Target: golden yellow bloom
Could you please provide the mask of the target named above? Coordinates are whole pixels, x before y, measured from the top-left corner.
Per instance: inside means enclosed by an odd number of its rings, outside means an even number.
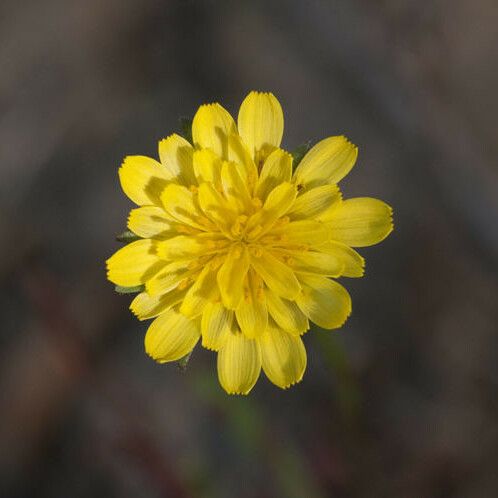
[[[281,105],[271,93],[250,92],[240,107],[237,124],[220,104],[201,105],[192,121],[193,145],[175,133],[159,142],[159,161],[143,156],[127,157],[119,171],[122,189],[139,207],[130,212],[128,228],[141,238],[116,252],[107,262],[109,280],[120,286],[146,286],[130,305],[131,310],[141,320],[155,318],[145,336],[145,350],[158,362],[175,361],[188,354],[200,339],[203,346],[218,353],[218,374],[220,383],[228,393],[247,394],[255,384],[262,368],[269,380],[283,389],[302,380],[306,365],[306,352],[301,336],[310,328],[310,320],[325,329],[339,328],[351,313],[351,300],[347,290],[330,277],[361,277],[364,272],[364,260],[352,247],[368,246],[383,240],[392,230],[392,209],[381,201],[370,198],[343,199],[337,184],[352,168],[357,158],[357,148],[341,136],[325,138],[312,148],[293,171],[293,157],[280,147],[284,123]]]

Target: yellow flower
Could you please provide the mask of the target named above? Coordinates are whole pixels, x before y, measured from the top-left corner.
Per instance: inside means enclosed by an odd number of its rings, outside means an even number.
[[[368,246],[383,240],[392,230],[392,209],[381,201],[370,198],[343,199],[337,184],[352,168],[357,158],[357,148],[342,136],[329,137],[321,141],[308,152],[293,172],[293,157],[280,147],[284,123],[281,105],[271,93],[250,92],[240,107],[237,124],[220,104],[201,105],[192,122],[193,145],[175,133],[159,142],[159,161],[143,156],[126,157],[119,171],[122,189],[139,207],[129,213],[128,228],[141,238],[116,252],[107,262],[109,280],[120,286],[146,286],[129,307],[140,320],[155,318],[145,336],[145,351],[158,362],[175,361],[188,354],[200,339],[203,346],[218,353],[218,374],[220,383],[228,393],[247,394],[255,384],[262,368],[269,380],[283,389],[302,380],[307,360],[301,336],[310,328],[310,321],[325,329],[339,328],[351,313],[351,299],[344,287],[330,278],[363,276],[364,260],[352,247]]]

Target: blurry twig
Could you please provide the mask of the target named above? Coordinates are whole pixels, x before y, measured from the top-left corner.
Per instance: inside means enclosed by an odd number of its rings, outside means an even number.
[[[293,440],[285,432],[285,427],[275,423],[272,413],[267,413],[264,409],[254,398],[254,394],[248,397],[236,397],[228,396],[223,392],[215,378],[211,376],[198,379],[195,386],[198,390],[198,395],[206,400],[220,413],[224,415],[223,424],[223,430],[228,429],[244,453],[248,454],[251,459],[267,466],[270,472],[274,477],[277,493],[273,495],[291,498],[323,498],[324,496],[318,482],[317,475],[309,465],[305,455],[301,452]],[[271,497],[273,488],[267,488],[268,493]]]
[[[344,350],[333,334],[317,330],[313,336],[318,343],[320,352],[327,366],[335,373],[337,380],[336,389],[337,399],[345,424],[351,427],[358,423],[360,413],[361,399],[360,388],[351,370],[347,356]]]

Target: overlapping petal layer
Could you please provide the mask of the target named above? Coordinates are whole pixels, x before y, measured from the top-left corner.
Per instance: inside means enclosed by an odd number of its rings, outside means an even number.
[[[218,372],[220,383],[228,393],[247,394],[255,384],[262,368],[271,382],[283,389],[301,380],[306,367],[306,352],[301,336],[310,328],[310,321],[325,329],[340,328],[351,312],[351,299],[346,289],[331,278],[363,276],[364,259],[352,248],[375,244],[385,238],[392,229],[392,209],[380,200],[365,198],[343,200],[337,184],[352,168],[357,158],[357,148],[344,137],[330,137],[318,143],[305,156],[293,173],[292,156],[281,147],[284,124],[281,106],[273,94],[250,92],[240,107],[237,123],[220,104],[202,105],[195,115],[192,126],[193,145],[178,135],[172,135],[159,142],[160,162],[141,156],[127,157],[119,172],[123,190],[138,207],[130,211],[127,227],[141,239],[119,250],[107,261],[108,278],[117,285],[130,287],[144,285],[144,290],[135,297],[130,308],[140,320],[155,318],[146,334],[145,347],[148,354],[158,362],[174,361],[189,353],[200,339],[203,346],[218,353]]]

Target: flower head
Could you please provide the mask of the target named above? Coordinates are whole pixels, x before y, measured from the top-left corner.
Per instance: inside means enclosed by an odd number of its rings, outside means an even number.
[[[159,161],[143,156],[126,157],[119,171],[122,189],[139,207],[129,212],[128,229],[141,238],[116,252],[107,262],[109,280],[120,286],[144,285],[144,290],[135,297],[130,308],[140,320],[155,318],[146,333],[145,346],[147,353],[158,362],[175,361],[188,354],[200,339],[203,346],[218,353],[218,374],[221,385],[229,393],[247,394],[257,381],[262,368],[268,378],[279,387],[286,388],[302,379],[306,365],[306,351],[301,337],[313,322],[326,330],[341,327],[351,312],[351,299],[345,288],[332,278],[359,277],[364,274],[364,260],[352,247],[368,246],[383,240],[392,230],[391,207],[371,197],[343,200],[337,184],[352,168],[357,158],[357,148],[342,136],[329,137],[315,144],[293,171],[293,157],[280,147],[283,131],[283,113],[278,100],[270,93],[250,92],[240,107],[237,124],[220,104],[201,105],[192,122],[193,145],[175,133],[159,142]]]

